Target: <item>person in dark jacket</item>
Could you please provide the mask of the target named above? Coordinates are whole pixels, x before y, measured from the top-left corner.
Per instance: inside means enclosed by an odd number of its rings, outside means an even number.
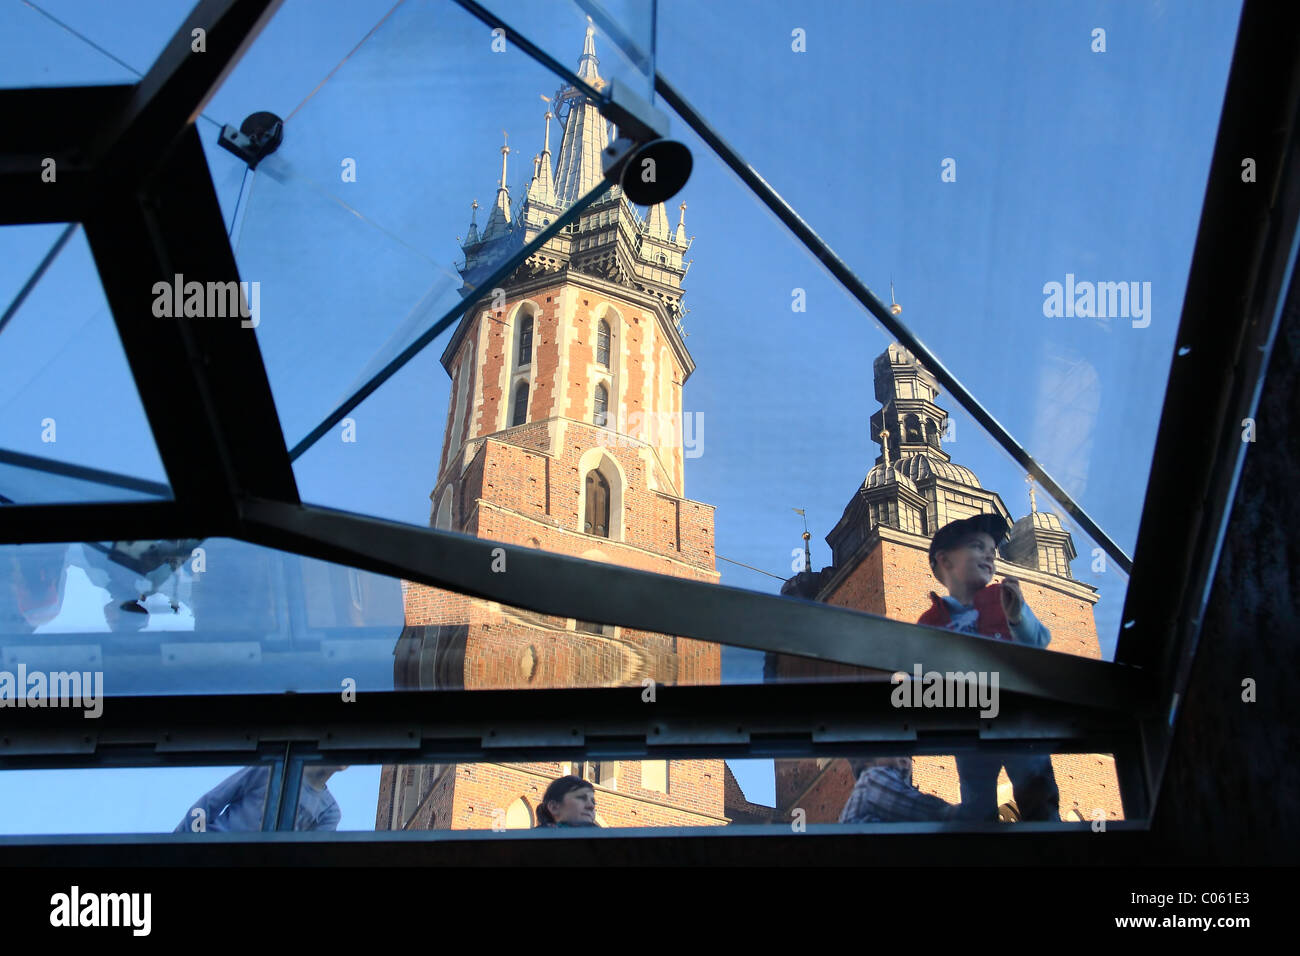
[[[537,810],[537,827],[584,827],[599,826],[595,821],[596,802],[594,788],[591,783],[573,775],[558,777],[549,785]]]

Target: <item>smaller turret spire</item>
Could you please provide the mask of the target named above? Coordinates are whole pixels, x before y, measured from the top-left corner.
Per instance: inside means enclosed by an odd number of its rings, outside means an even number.
[[[507,184],[507,158],[511,150],[508,144],[508,135],[503,129],[503,135],[506,139],[506,143],[501,147],[502,159],[502,169],[497,194],[496,202],[483,235],[484,239],[494,238],[506,232],[511,221],[509,190]]]
[[[883,461],[885,468],[890,468],[890,463],[889,444],[890,432],[886,429],[881,429],[880,436],[883,453]]]
[[[542,99],[548,103],[548,108],[544,114],[545,122],[544,144],[543,151],[535,160],[533,180],[528,189],[528,197],[530,201],[552,206],[557,205],[552,177],[551,154],[549,144],[549,127],[553,114],[549,108],[550,98],[543,95]]]
[[[668,224],[666,211],[663,203],[658,203],[650,207],[645,226],[647,233],[654,238],[665,240],[669,238]]]
[[[792,509],[803,518],[804,529],[802,534],[802,538],[804,545],[804,554],[805,560],[804,571],[812,573],[812,563],[810,549],[810,533],[807,526],[805,510],[796,508]]]
[[[1029,488],[1029,494],[1031,509],[1031,513],[1036,513],[1036,499],[1034,485],[1034,479],[1032,474],[1027,474],[1025,480]]]
[[[478,227],[476,221],[476,215],[479,204],[476,198],[472,203],[471,221],[465,241],[466,246],[473,245],[479,241]]]
[[[685,245],[687,241],[685,232],[684,221],[684,216],[687,205],[684,200],[679,206],[679,222],[675,231],[675,242],[679,245]]]

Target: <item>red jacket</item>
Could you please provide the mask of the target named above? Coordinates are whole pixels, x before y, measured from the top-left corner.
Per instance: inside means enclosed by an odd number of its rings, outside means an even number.
[[[973,603],[979,614],[976,625],[979,634],[988,637],[1010,641],[1015,641],[1001,603],[1000,584],[994,582],[975,593]],[[946,628],[952,619],[947,604],[931,590],[932,607],[918,618],[918,624]]]

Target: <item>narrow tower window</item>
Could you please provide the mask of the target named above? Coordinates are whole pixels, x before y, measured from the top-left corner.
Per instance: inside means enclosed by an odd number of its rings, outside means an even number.
[[[526,422],[528,398],[528,386],[526,382],[521,382],[516,390],[511,426],[521,425]]]
[[[533,316],[529,314],[522,317],[519,338],[518,366],[524,366],[530,364],[531,360],[533,327]]]
[[[609,538],[610,496],[610,489],[608,481],[598,470],[593,469],[586,475],[586,513],[584,527],[585,533]]]
[[[596,386],[594,400],[594,423],[599,427],[605,427],[607,420],[608,392],[603,383]]]
[[[610,365],[610,326],[606,321],[601,320],[598,327],[597,342],[597,360],[599,364],[608,369]]]

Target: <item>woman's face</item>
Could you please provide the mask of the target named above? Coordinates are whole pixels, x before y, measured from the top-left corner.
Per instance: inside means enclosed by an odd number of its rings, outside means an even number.
[[[560,801],[549,801],[548,806],[557,823],[582,824],[593,824],[595,819],[595,799],[594,790],[589,787],[583,787],[568,792]]]

